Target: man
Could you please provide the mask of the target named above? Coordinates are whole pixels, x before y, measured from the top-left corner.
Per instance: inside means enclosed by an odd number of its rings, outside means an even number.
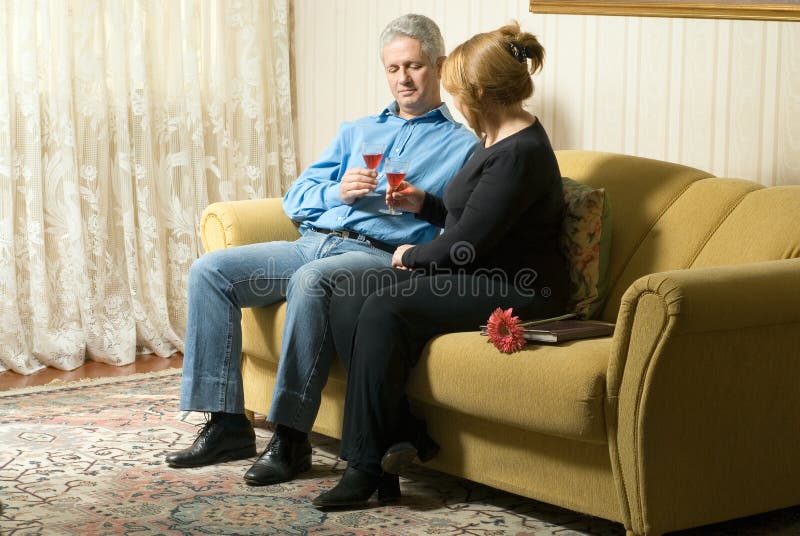
[[[275,433],[262,455],[244,476],[250,485],[267,485],[287,481],[311,467],[311,446],[307,438],[319,408],[321,393],[335,355],[328,323],[330,279],[344,272],[391,266],[391,256],[398,244],[425,242],[433,238],[438,230],[408,214],[386,217],[377,212],[385,206],[384,196],[366,196],[378,186],[377,172],[364,168],[360,145],[364,142],[385,144],[387,157],[410,160],[409,181],[422,189],[441,195],[447,182],[463,165],[475,147],[476,137],[452,119],[440,96],[439,78],[444,57],[444,44],[436,23],[421,15],[405,15],[391,22],[381,34],[381,50],[387,81],[395,101],[378,115],[343,124],[337,136],[318,161],[303,172],[283,198],[285,214],[299,223],[302,236],[297,241],[254,244],[212,252],[199,258],[190,269],[187,328],[180,409],[211,413],[192,447],[168,454],[165,461],[173,467],[194,467],[255,456],[255,434],[244,414],[241,372],[241,307],[262,307],[287,299],[287,308],[277,380],[268,419],[276,425]]]

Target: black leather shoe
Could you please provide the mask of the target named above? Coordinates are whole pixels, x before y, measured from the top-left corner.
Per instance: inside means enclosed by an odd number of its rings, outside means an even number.
[[[310,470],[311,466],[311,455],[312,449],[308,437],[304,434],[304,439],[297,441],[291,439],[277,430],[273,435],[268,445],[260,457],[243,476],[246,484],[255,486],[270,485],[289,481],[295,478],[298,474]]]
[[[381,461],[381,467],[385,473],[398,474],[411,465],[416,459],[424,463],[434,458],[438,453],[440,449],[439,445],[430,438],[426,433],[422,433],[416,442],[401,442],[393,444],[388,448]]]
[[[217,414],[212,414],[202,427],[191,447],[168,454],[165,459],[167,464],[172,467],[197,467],[253,457],[257,454],[255,442],[255,434],[251,423],[245,419],[240,421],[222,417]]]
[[[313,505],[320,509],[335,509],[358,508],[366,506],[369,499],[378,488],[382,477],[371,474],[352,467],[348,466],[337,485],[330,490],[321,494],[312,501]]]

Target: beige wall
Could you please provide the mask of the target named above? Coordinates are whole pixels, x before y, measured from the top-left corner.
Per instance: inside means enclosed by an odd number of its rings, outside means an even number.
[[[778,22],[546,15],[530,14],[527,0],[293,0],[298,149],[300,166],[308,166],[332,139],[340,121],[378,112],[391,100],[379,59],[377,41],[380,30],[391,18],[410,11],[432,16],[442,28],[448,50],[474,33],[492,29],[513,18],[539,36],[548,54],[543,73],[536,76],[537,91],[528,106],[546,126],[555,148],[579,148],[626,153],[684,163],[719,175],[744,177],[767,184],[800,184],[800,23]]]

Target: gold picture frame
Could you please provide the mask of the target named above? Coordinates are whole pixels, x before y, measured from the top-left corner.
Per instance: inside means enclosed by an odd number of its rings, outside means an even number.
[[[780,2],[752,0],[746,3],[729,0],[705,1],[682,0],[674,1],[642,0],[634,1],[538,0],[530,0],[529,10],[534,13],[548,13],[594,15],[638,16],[657,17],[710,18],[791,21],[800,21],[800,0]]]

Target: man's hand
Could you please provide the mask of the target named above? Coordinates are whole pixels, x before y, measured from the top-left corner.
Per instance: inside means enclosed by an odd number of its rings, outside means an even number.
[[[415,246],[409,244],[405,244],[397,247],[394,253],[392,259],[392,267],[400,269],[409,270],[411,269],[403,265],[402,261],[402,257],[405,251]]]
[[[340,198],[344,204],[351,204],[357,199],[374,190],[377,185],[377,173],[373,170],[365,168],[349,168],[345,173],[341,180],[339,187]]]
[[[412,213],[417,213],[421,210],[425,196],[425,191],[419,189],[404,181],[393,191],[387,191],[386,200],[387,205],[393,208]]]

